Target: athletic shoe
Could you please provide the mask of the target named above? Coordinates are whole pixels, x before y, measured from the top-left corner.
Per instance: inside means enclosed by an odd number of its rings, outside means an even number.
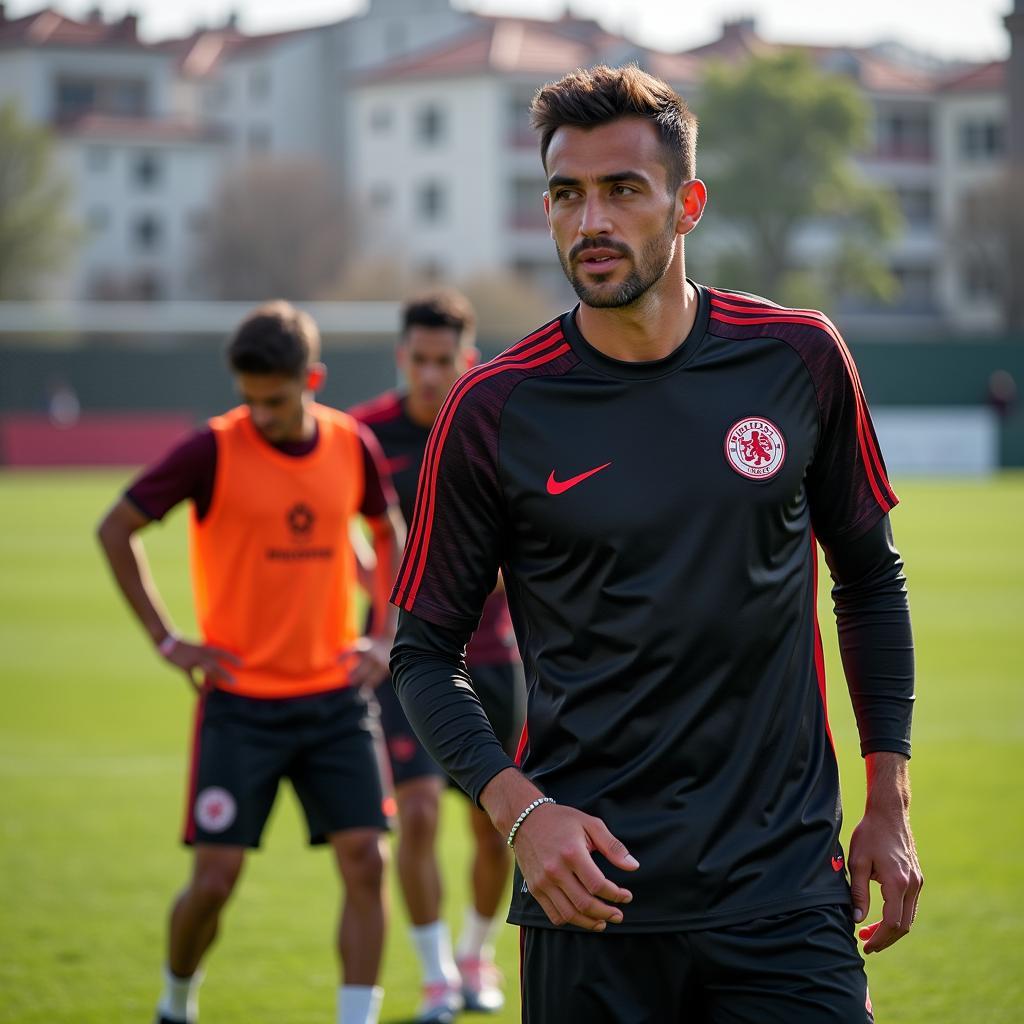
[[[195,1024],[195,1021],[181,1021],[166,1017],[158,1014],[156,1018],[155,1024]]]
[[[424,985],[422,993],[422,999],[417,1015],[414,1019],[415,1024],[453,1024],[456,1015],[463,1007],[463,1002],[458,985],[452,985],[445,982],[438,982]]]
[[[500,1011],[504,1005],[505,1000],[501,987],[503,980],[501,973],[492,961],[474,958],[466,958],[457,962],[462,981],[462,993],[465,1009],[473,1012],[484,1013],[494,1013]]]

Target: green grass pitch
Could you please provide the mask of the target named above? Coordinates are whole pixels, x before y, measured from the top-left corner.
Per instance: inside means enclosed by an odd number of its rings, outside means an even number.
[[[0,474],[0,880],[0,1021],[28,1024],[149,1022],[157,993],[168,901],[187,873],[187,856],[178,843],[191,699],[183,681],[157,661],[108,579],[92,536],[94,522],[126,478],[117,472],[51,473]],[[1024,683],[1020,640],[1024,590],[1024,549],[1018,533],[1024,501],[1024,476],[1006,475],[989,482],[904,482],[893,525],[908,566],[918,657],[913,819],[926,879],[918,923],[910,937],[867,963],[878,1021],[905,1024],[975,1021],[991,1024],[1024,1020],[1024,976],[1018,959],[1024,914],[1024,813],[1020,796],[1024,759]],[[332,945],[338,889],[327,853],[305,851],[295,800],[286,792],[279,801],[262,852],[251,859],[210,961],[202,997],[204,1021],[222,1024],[259,1020],[288,1024],[332,1020],[336,974]],[[829,658],[830,716],[842,766],[848,835],[863,802],[863,772],[838,661],[825,584],[820,614]],[[145,534],[155,576],[180,627],[191,625],[182,515]],[[415,1008],[417,977],[396,886],[392,884],[393,925],[386,956],[384,1022],[406,1020]],[[454,927],[462,919],[467,851],[464,809],[453,794],[445,805],[443,856],[448,888],[446,912]],[[509,1008],[495,1021],[517,1021],[517,934],[505,928],[498,955],[509,982]]]

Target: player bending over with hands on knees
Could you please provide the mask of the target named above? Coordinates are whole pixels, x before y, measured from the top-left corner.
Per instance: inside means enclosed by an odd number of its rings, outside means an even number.
[[[348,415],[318,404],[312,398],[325,379],[316,326],[308,315],[280,301],[257,308],[240,326],[228,346],[229,366],[244,404],[214,419],[135,480],[98,527],[100,541],[121,591],[163,658],[183,671],[198,695],[184,839],[194,852],[191,879],[172,905],[164,989],[156,1016],[160,1024],[195,1024],[200,966],[217,933],[222,910],[233,892],[249,848],[257,848],[281,778],[289,777],[305,810],[311,843],[330,843],[346,890],[336,942],[344,978],[337,997],[340,1024],[376,1024],[382,993],[377,986],[386,917],[383,794],[365,688],[384,680],[394,626],[386,602],[403,531],[375,439]],[[173,630],[148,574],[137,532],[184,500],[191,501],[190,534],[194,599],[203,641],[187,642]],[[376,556],[374,635],[361,637],[356,627],[356,577],[349,522],[359,514],[370,524]]]
[[[467,373],[451,391],[430,437],[403,564],[391,599],[402,609],[391,672],[408,717],[434,756],[482,806],[517,854],[510,921],[523,927],[523,1019],[530,1024],[649,1022],[863,1024],[874,1019],[853,927],[867,920],[869,880],[881,883],[882,917],[859,932],[868,954],[885,948],[910,931],[922,882],[908,818],[913,649],[902,562],[893,545],[889,513],[895,504],[855,365],[841,336],[824,314],[694,282],[685,276],[683,239],[700,221],[708,191],[695,174],[696,121],[673,89],[636,68],[580,70],[538,91],[531,108],[547,179],[544,207],[560,262],[581,302],[490,362]],[[529,685],[527,727],[517,764],[512,763],[488,726],[461,657],[500,567]],[[840,645],[867,766],[868,803],[846,859],[842,849],[838,770],[826,715],[823,660],[815,610],[819,543],[833,576]]]

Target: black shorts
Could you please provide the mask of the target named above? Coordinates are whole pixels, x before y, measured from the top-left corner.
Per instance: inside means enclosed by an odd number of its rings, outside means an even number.
[[[356,828],[386,829],[381,778],[374,743],[375,724],[364,696],[356,689],[344,688],[306,696],[278,699],[255,699],[216,689],[201,697],[197,705],[195,735],[186,810],[184,841],[188,844],[203,843],[257,847],[282,778],[289,778],[305,812],[311,844],[323,843],[331,833]]]
[[[510,756],[515,754],[524,723],[526,703],[525,680],[521,663],[517,662],[472,667],[470,671],[474,687],[495,733]],[[381,718],[393,779],[395,786],[420,777],[446,777],[444,771],[433,759],[420,742],[406,716],[390,679],[386,679],[375,691],[380,707]]]
[[[853,932],[854,925],[848,905],[805,909],[721,929],[664,933],[591,933],[565,929],[523,928],[521,934],[523,1024],[562,1024],[573,1020],[596,1024],[874,1024],[863,965]]]

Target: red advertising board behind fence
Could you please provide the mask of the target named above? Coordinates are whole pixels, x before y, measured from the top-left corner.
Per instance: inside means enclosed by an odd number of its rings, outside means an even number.
[[[57,426],[47,415],[14,413],[0,416],[0,464],[19,467],[125,465],[142,465],[159,457],[194,426],[194,418],[188,413],[131,413],[85,414],[71,425]]]

